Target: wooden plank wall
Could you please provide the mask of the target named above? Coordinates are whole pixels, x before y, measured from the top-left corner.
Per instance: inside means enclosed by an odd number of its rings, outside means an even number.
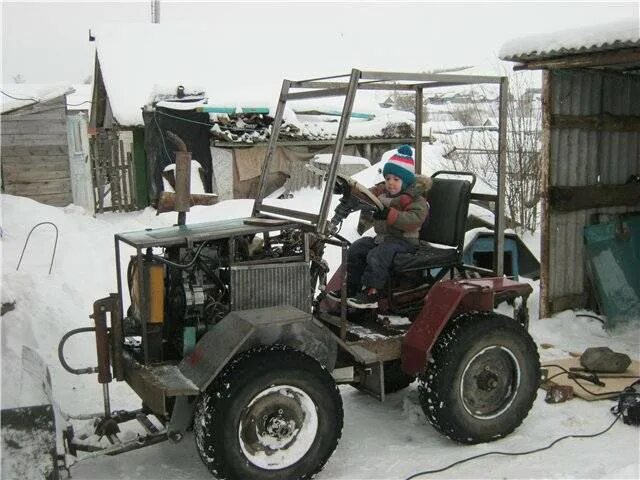
[[[42,203],[57,206],[65,206],[72,202],[67,133],[66,108],[66,100],[64,95],[55,99],[3,114],[1,120],[1,160],[2,188],[4,193],[28,197]]]

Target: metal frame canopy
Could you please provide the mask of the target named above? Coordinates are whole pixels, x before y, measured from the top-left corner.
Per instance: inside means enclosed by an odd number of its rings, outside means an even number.
[[[504,190],[506,155],[506,114],[508,82],[506,77],[445,74],[413,73],[366,71],[352,69],[350,74],[339,75],[296,81],[284,80],[282,86],[268,146],[262,167],[259,191],[254,203],[252,216],[285,216],[309,225],[320,235],[329,235],[327,228],[327,218],[338,167],[342,154],[355,97],[358,90],[395,90],[412,91],[416,93],[416,125],[421,125],[423,117],[423,90],[427,88],[479,84],[500,84],[499,132],[498,195],[492,199],[496,205],[495,215],[496,251],[503,251],[504,209]],[[325,177],[326,181],[319,212],[315,214],[263,204],[269,168],[274,156],[287,101],[327,97],[341,97],[345,97],[331,161]],[[422,128],[415,128],[415,157],[416,173],[421,174],[422,158]],[[494,272],[501,277],[503,271],[503,255],[494,255]]]

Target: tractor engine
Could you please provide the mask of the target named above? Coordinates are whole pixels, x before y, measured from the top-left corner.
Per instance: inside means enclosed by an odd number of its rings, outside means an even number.
[[[192,349],[196,339],[201,337],[206,331],[208,327],[214,325],[229,312],[229,279],[228,268],[221,268],[220,246],[215,245],[210,247],[205,245],[200,249],[197,257],[189,261],[191,254],[186,248],[178,248],[164,253],[168,261],[165,265],[165,287],[166,303],[165,307],[166,319],[164,324],[163,339],[180,357]],[[178,262],[172,262],[170,258],[177,258]],[[223,262],[228,266],[228,261]]]
[[[197,242],[187,245],[148,248],[142,256],[131,256],[128,268],[127,277],[131,301],[124,323],[126,343],[136,356],[142,359],[144,354],[141,337],[147,339],[146,351],[147,361],[156,362],[170,360],[179,360],[191,352],[200,338],[230,312],[232,305],[242,310],[255,295],[247,290],[247,274],[254,269],[259,276],[260,266],[270,264],[276,259],[284,261],[275,263],[282,266],[288,265],[286,258],[304,258],[304,235],[298,230],[283,230],[274,235],[260,234]],[[314,259],[315,248],[311,248],[312,271],[316,270]],[[146,298],[139,294],[140,284],[148,293]],[[249,284],[258,288],[259,278]],[[283,271],[280,275],[291,276],[288,272]],[[140,264],[143,277],[139,277]],[[143,326],[142,318],[148,319]],[[299,289],[307,291],[302,284]]]

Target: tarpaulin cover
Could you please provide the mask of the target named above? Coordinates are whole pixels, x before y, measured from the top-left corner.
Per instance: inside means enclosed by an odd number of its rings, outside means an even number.
[[[584,229],[584,240],[587,271],[595,291],[598,304],[607,318],[607,326],[611,327],[620,322],[640,317],[640,215],[633,215],[625,218],[621,217],[616,221],[587,226]]]

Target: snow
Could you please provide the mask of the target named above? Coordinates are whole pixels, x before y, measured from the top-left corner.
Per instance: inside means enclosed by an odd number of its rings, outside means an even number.
[[[9,405],[19,378],[19,357],[22,344],[30,346],[41,355],[51,371],[55,397],[66,414],[89,414],[102,410],[102,391],[94,375],[74,376],[59,367],[56,349],[60,336],[70,329],[90,325],[89,315],[93,301],[115,291],[113,233],[172,225],[176,220],[176,213],[156,214],[153,209],[121,214],[105,213],[94,218],[77,206],[60,208],[43,205],[26,198],[2,195],[2,302],[16,301],[16,309],[5,314],[0,325],[2,353],[2,406]],[[464,458],[495,450],[520,451],[541,447],[566,434],[589,434],[605,429],[613,420],[609,401],[588,402],[578,399],[555,405],[546,404],[541,391],[526,421],[511,435],[494,443],[471,446],[458,445],[438,434],[424,419],[415,382],[409,388],[388,396],[384,403],[348,386],[340,386],[345,412],[342,438],[337,449],[316,479],[401,479],[422,470],[441,467]],[[532,455],[513,457],[491,456],[463,464],[432,478],[639,478],[640,448],[637,429],[619,422],[608,433],[594,439],[569,439],[549,450]],[[88,458],[71,468],[74,479],[208,479],[213,478],[198,457],[191,432],[178,444],[166,442],[119,456]],[[606,346],[639,359],[638,322],[606,332],[600,322],[568,310],[548,319],[538,319],[539,282],[531,282],[534,290],[528,301],[531,317],[530,330],[538,345],[549,344],[540,349],[543,363],[595,346]],[[186,215],[189,223],[250,216],[252,200],[231,200],[207,207],[195,207]],[[72,366],[95,366],[95,345],[91,336],[69,340],[65,357]],[[14,270],[27,234],[33,225],[43,220],[55,222],[61,232],[51,275],[47,275],[53,246],[53,231],[43,228],[34,232],[19,272]],[[126,384],[111,383],[111,409],[139,408],[139,399]],[[298,192],[293,199],[280,201],[290,208],[319,201],[320,191],[309,189]],[[376,165],[356,175],[359,182],[369,186],[381,178]],[[349,215],[340,232],[348,239],[355,240],[357,215]],[[339,264],[340,248],[328,246],[325,256],[333,272]],[[439,157],[437,145],[425,146],[425,172]],[[524,238],[534,253],[539,253],[539,237],[535,235]],[[77,427],[90,431],[90,421],[74,422]],[[136,438],[126,425],[123,438]],[[122,259],[133,252],[123,247]]]
[[[69,111],[84,110],[90,110],[93,90],[93,85],[89,84],[77,84],[72,86],[74,92],[67,94],[67,108]]]
[[[527,36],[506,42],[501,48],[498,56],[505,60],[528,56],[552,56],[568,52],[577,53],[586,50],[602,50],[608,48],[631,46],[637,44],[640,40],[640,20],[636,17],[622,21],[587,27],[576,28],[552,33]]]
[[[48,101],[69,93],[72,93],[74,89],[68,84],[59,83],[57,84],[4,84],[1,89],[5,94],[0,95],[1,111],[3,113],[30,105],[35,103]]]

